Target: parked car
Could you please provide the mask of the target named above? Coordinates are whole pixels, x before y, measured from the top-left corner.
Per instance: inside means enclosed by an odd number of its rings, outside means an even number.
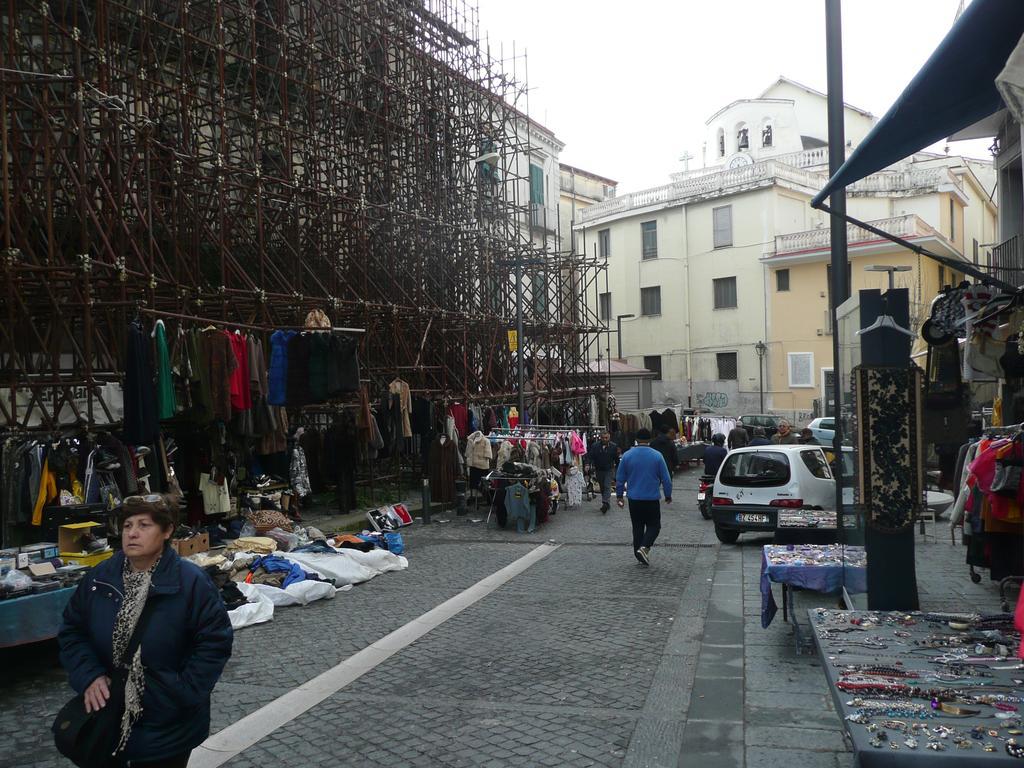
[[[719,470],[713,486],[712,513],[717,538],[724,543],[735,543],[742,532],[774,533],[777,528],[779,510],[835,510],[835,481],[824,451],[818,446],[796,445],[774,445],[740,448],[729,453]]]
[[[765,436],[769,438],[777,432],[779,423],[784,420],[783,417],[769,414],[749,414],[740,417],[737,421],[738,426],[742,426],[747,432],[749,437],[753,438],[753,429],[756,427],[762,427],[765,431]]]
[[[815,439],[823,446],[832,445],[835,432],[835,419],[832,417],[820,417],[811,421],[807,426],[811,431]]]

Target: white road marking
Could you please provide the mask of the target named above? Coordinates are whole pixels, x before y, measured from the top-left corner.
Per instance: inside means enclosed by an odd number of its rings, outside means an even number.
[[[353,682],[446,621],[477,602],[556,550],[560,545],[547,543],[538,546],[525,555],[348,658],[332,668],[283,695],[210,737],[192,752],[187,768],[216,768]]]

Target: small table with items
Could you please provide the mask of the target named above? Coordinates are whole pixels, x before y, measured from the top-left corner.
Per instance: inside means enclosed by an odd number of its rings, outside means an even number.
[[[77,587],[71,586],[47,592],[0,600],[0,648],[10,647],[42,641],[56,637],[62,622],[64,609]]]
[[[795,589],[807,589],[827,594],[838,593],[844,585],[849,593],[866,592],[865,548],[835,544],[819,545],[765,545],[763,550],[760,586],[762,598],[761,624],[764,629],[769,626],[778,610],[771,587],[771,581],[782,584],[783,620],[792,620],[798,651],[805,645],[800,625],[793,607]]]
[[[1024,726],[1021,713],[1024,703],[1024,664],[1014,654],[1020,646],[1020,633],[1013,629],[1011,615],[940,614],[812,609],[808,613],[836,708],[853,745],[856,763],[863,768],[909,765],[955,765],[959,768],[982,768],[995,765],[1024,765]]]

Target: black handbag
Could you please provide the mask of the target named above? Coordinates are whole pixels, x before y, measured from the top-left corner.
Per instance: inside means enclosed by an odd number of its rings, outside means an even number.
[[[121,733],[121,723],[125,708],[125,690],[127,679],[127,670],[115,664],[109,687],[110,695],[105,707],[87,714],[83,695],[76,695],[61,708],[51,727],[58,751],[80,768],[102,768],[109,765],[115,756]],[[126,650],[126,659],[132,659],[140,643],[150,611],[150,607],[147,600]]]

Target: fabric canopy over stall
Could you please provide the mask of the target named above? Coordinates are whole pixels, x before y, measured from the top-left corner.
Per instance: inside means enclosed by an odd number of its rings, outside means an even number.
[[[995,81],[1024,32],[1024,3],[1020,0],[974,0],[963,13],[929,59],[888,111],[812,201],[812,206],[819,208],[831,193],[904,158],[923,148],[999,111],[1003,106]]]

